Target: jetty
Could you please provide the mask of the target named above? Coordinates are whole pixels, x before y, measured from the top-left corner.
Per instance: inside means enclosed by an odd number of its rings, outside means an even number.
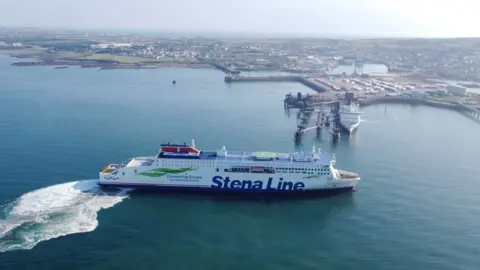
[[[240,71],[236,70],[237,69],[230,68],[220,64],[216,63],[211,63],[211,65],[215,68],[220,70],[226,73],[233,74],[240,74]]]
[[[324,126],[328,126],[329,121],[329,117],[320,106],[317,111],[317,115],[316,120],[314,124],[310,126],[310,120],[314,109],[310,108],[305,108],[299,111],[297,117],[298,121],[297,126],[297,130],[294,134],[294,140],[297,145],[302,141],[303,134],[311,130],[316,130],[317,137],[319,137],[321,132],[321,128]]]
[[[227,83],[244,82],[297,82],[302,84],[308,87],[317,92],[322,93],[327,92],[333,90],[333,88],[327,84],[323,83],[316,79],[308,77],[296,75],[272,76],[231,76],[230,74],[225,77],[224,81]]]
[[[359,99],[358,102],[361,107],[365,107],[370,105],[388,103],[400,103],[414,105],[423,105],[435,107],[455,110],[466,115],[471,118],[475,120],[480,121],[480,109],[475,108],[459,102],[441,101],[431,99],[421,98],[408,97],[404,96],[389,97],[385,96],[386,97],[380,97],[364,99]]]
[[[392,103],[401,103],[415,105],[425,105],[442,108],[453,109],[458,109],[458,102],[450,102],[433,100],[431,99],[402,96],[387,96],[383,97],[377,97],[365,99],[358,99],[359,106],[364,107],[371,105],[377,104]]]

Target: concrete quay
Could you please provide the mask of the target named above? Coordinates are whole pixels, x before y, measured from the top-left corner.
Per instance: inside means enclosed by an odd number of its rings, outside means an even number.
[[[375,97],[377,98],[361,99],[358,100],[359,105],[363,107],[376,104],[393,103],[401,103],[415,105],[425,105],[443,108],[454,109],[459,109],[458,105],[455,103],[430,100],[422,98],[400,97]]]
[[[232,69],[229,68],[217,63],[210,63],[213,67],[222,71],[226,73],[237,74],[241,73],[240,72],[240,71]]]
[[[225,83],[242,82],[296,82],[301,83],[306,86],[317,92],[323,93],[334,89],[313,79],[301,76],[292,75],[288,76],[254,76],[250,77],[240,76],[225,76]]]
[[[461,103],[455,102],[451,102],[439,101],[428,99],[421,98],[401,97],[376,97],[378,98],[363,99],[359,99],[358,102],[361,107],[377,104],[392,103],[400,103],[414,105],[423,105],[436,107],[441,108],[452,109],[460,112],[466,115],[475,120],[480,121],[480,110],[474,108]]]
[[[229,83],[238,82],[286,82],[284,81],[293,82],[297,82],[300,78],[300,76],[297,76],[293,75],[291,76],[231,76],[233,77],[227,76],[225,78],[225,82]]]

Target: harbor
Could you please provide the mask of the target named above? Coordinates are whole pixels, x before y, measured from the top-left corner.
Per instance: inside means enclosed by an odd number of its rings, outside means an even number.
[[[480,109],[478,105],[479,95],[469,94],[456,86],[446,85],[435,83],[413,83],[409,81],[396,81],[391,78],[385,79],[366,76],[335,77],[319,76],[318,77],[297,75],[255,76],[241,76],[228,73],[225,77],[225,83],[270,82],[293,82],[302,84],[315,92],[314,94],[297,92],[296,95],[290,93],[284,96],[283,105],[285,110],[297,109],[297,123],[293,138],[296,145],[300,145],[306,133],[315,131],[315,137],[320,138],[325,130],[334,142],[340,139],[341,134],[348,136],[355,132],[360,122],[361,108],[378,104],[397,104],[422,105],[453,110],[457,111],[480,123]],[[469,105],[464,103],[474,104]]]
[[[171,268],[182,268],[174,257],[190,252],[195,260],[203,262],[211,259],[195,255],[190,239],[197,239],[202,248],[234,260],[239,257],[222,252],[225,246],[237,254],[258,239],[274,245],[256,247],[245,255],[260,254],[280,243],[288,253],[314,265],[325,257],[308,254],[297,248],[306,238],[309,250],[342,248],[352,254],[360,254],[365,246],[372,259],[388,259],[399,266],[409,260],[417,262],[422,269],[435,269],[424,260],[432,244],[448,251],[453,243],[465,251],[448,255],[465,269],[476,267],[475,241],[468,235],[451,234],[444,240],[445,230],[456,230],[459,223],[449,219],[452,215],[461,220],[465,230],[474,231],[480,224],[468,222],[476,211],[456,205],[476,205],[479,197],[471,189],[480,170],[476,164],[475,138],[480,126],[454,111],[423,106],[387,106],[388,113],[384,116],[384,105],[363,107],[367,121],[361,123],[355,136],[342,136],[334,142],[328,127],[322,126],[321,139],[316,139],[316,128],[303,133],[302,145],[295,147],[293,138],[297,123],[296,114],[300,109],[290,108],[291,117],[284,116],[283,99],[290,92],[295,96],[297,92],[316,94],[295,83],[244,83],[224,85],[222,73],[210,69],[115,70],[100,72],[89,69],[70,69],[52,70],[33,66],[32,70],[10,67],[6,60],[1,75],[6,86],[0,96],[4,145],[4,151],[11,162],[28,162],[29,170],[3,162],[5,179],[10,179],[2,190],[2,200],[6,203],[12,201],[17,212],[6,209],[10,221],[17,221],[19,207],[35,205],[45,219],[18,227],[3,239],[4,249],[30,249],[1,253],[2,264],[22,269],[33,269],[40,264],[46,265],[53,260],[60,269],[76,268],[78,264],[70,261],[84,258],[74,255],[58,260],[55,255],[59,245],[73,254],[82,254],[82,247],[94,243],[91,264],[106,263],[104,253],[109,251],[122,258],[139,248],[156,246],[168,254],[142,268],[152,268],[165,262]],[[218,196],[214,199],[200,197],[157,196],[147,192],[132,192],[131,197],[107,197],[104,193],[80,198],[77,189],[85,187],[89,182],[60,183],[97,176],[98,169],[110,162],[128,158],[138,153],[142,155],[154,154],[162,142],[188,142],[193,136],[198,147],[215,150],[225,144],[231,150],[311,151],[312,145],[336,156],[338,166],[359,173],[363,178],[357,192],[324,199],[309,199],[302,201],[233,201],[231,196]],[[354,268],[366,260],[341,255],[337,264],[327,260],[325,268]],[[293,232],[300,227],[305,228],[306,234],[286,235],[284,240],[277,238],[285,232]],[[234,180],[242,181],[240,185],[250,186],[248,177],[230,178],[229,188]],[[446,224],[432,230],[431,220],[444,220]],[[118,245],[104,247],[103,242],[118,238]],[[315,126],[317,114],[314,110],[307,128]],[[112,231],[111,227],[120,222],[125,223],[124,229]],[[38,263],[30,263],[23,258],[28,252]],[[232,234],[239,245],[238,249],[230,248]],[[282,258],[272,269],[281,264],[290,265],[292,261]],[[450,195],[439,201],[438,197],[446,188]],[[46,212],[51,201],[56,204],[55,212]],[[131,84],[132,76],[141,80],[141,86]],[[136,266],[128,260],[119,261],[128,268]],[[91,233],[85,232],[79,221],[90,229],[99,226]],[[235,268],[235,263],[221,263],[220,267]],[[390,256],[391,246],[403,256]],[[221,169],[220,174],[223,191],[226,177]],[[405,232],[405,228],[416,234],[403,233],[399,236],[391,232]],[[49,157],[61,157],[53,166]],[[179,237],[177,229],[181,224],[184,237]],[[219,241],[215,246],[209,244],[213,236]],[[319,242],[307,241],[313,236],[318,236]],[[156,242],[152,239],[168,239],[176,241]],[[330,244],[333,236],[341,246]],[[101,205],[116,206],[98,211]],[[468,171],[456,179],[455,172]],[[430,132],[420,134],[426,124]],[[392,208],[403,210],[400,214],[393,213]],[[192,217],[192,222],[183,222],[186,216]],[[112,265],[119,260],[110,256]],[[372,248],[372,234],[377,236]],[[165,229],[157,230],[160,222]],[[222,224],[218,229],[211,223]],[[12,154],[12,147],[20,150]],[[437,207],[446,211],[432,211]],[[25,92],[34,102],[27,100]],[[121,247],[134,247],[127,251]],[[41,76],[32,77],[32,72]]]
[[[346,92],[354,92],[359,107],[364,107],[377,104],[391,103],[395,103],[415,105],[422,105],[455,110],[477,121],[480,121],[480,94],[472,93],[468,93],[465,87],[429,81],[427,82],[418,82],[407,80],[404,78],[392,78],[372,77],[363,74],[361,75],[355,74],[349,77],[341,76],[328,76],[324,75],[314,76],[292,75],[264,76],[241,76],[228,73],[225,77],[225,83],[256,82],[295,82],[300,83],[317,93],[315,94],[304,94],[298,93],[296,98],[291,95],[287,95],[284,100],[284,109],[291,109],[291,108],[302,109],[323,106],[331,106],[337,101],[341,102],[344,98]]]

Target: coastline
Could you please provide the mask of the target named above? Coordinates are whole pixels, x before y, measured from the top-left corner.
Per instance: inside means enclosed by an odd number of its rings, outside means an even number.
[[[206,68],[215,69],[210,64],[198,63],[161,63],[153,65],[151,64],[136,64],[114,63],[85,62],[77,61],[28,61],[26,62],[15,62],[10,65],[13,66],[23,67],[28,66],[44,66],[61,67],[65,68],[70,67],[93,68],[98,68],[102,70],[125,69],[148,69],[171,68],[184,68],[201,69]]]
[[[71,52],[49,52],[42,49],[35,48],[23,49],[0,49],[0,55],[6,55],[12,58],[20,60],[11,63],[11,66],[18,66],[22,67],[31,66],[50,66],[56,69],[62,69],[70,67],[93,68],[98,68],[101,70],[126,69],[149,69],[172,68],[209,69],[219,70],[226,74],[233,72],[223,65],[216,62],[202,61],[195,59],[180,60],[166,59],[160,59],[140,57],[109,54],[86,54]],[[267,71],[296,73],[301,74],[304,72],[296,70],[294,71],[289,70],[270,68],[261,68],[255,69],[239,68],[238,71],[246,72]]]
[[[128,69],[149,69],[170,68],[215,69],[224,72],[216,63],[212,63],[188,61],[162,61],[155,59],[144,58],[113,55],[99,55],[71,53],[66,52],[56,53],[50,53],[43,50],[33,49],[16,49],[10,50],[0,49],[0,55],[5,55],[17,59],[30,59],[30,61],[19,61],[11,63],[11,66],[50,66],[54,69],[64,69],[70,67],[93,68],[97,68],[101,70]],[[364,107],[376,104],[394,103],[431,106],[433,107],[451,109],[464,113],[468,115],[472,112],[478,115],[480,108],[467,107],[456,102],[427,99],[422,98],[400,97],[376,97],[378,98],[363,99],[359,100],[359,106]],[[299,76],[293,75],[289,76],[245,77],[241,76],[226,82],[243,81],[281,81],[288,77],[288,81],[296,81],[319,93],[326,94],[331,93],[331,87],[321,82],[303,78]],[[93,55],[93,58],[88,58]]]
[[[30,66],[47,66],[67,68],[70,67],[93,68],[98,68],[102,70],[125,69],[147,69],[170,68],[185,68],[202,69],[204,68],[217,69],[209,63],[186,61],[161,61],[154,59],[135,57],[112,56],[120,59],[121,60],[101,59],[85,59],[83,55],[72,53],[51,53],[43,51],[27,50],[5,50],[0,49],[0,55],[7,55],[12,58],[20,60],[23,59],[23,61],[18,61],[11,63],[11,66],[17,66],[21,67]],[[31,61],[24,61],[28,59]]]

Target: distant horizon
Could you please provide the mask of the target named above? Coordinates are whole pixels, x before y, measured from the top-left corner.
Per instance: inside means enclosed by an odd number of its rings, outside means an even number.
[[[165,37],[177,37],[181,36],[186,37],[225,38],[307,38],[356,39],[408,39],[412,38],[417,39],[457,39],[480,38],[480,36],[463,36],[433,35],[417,35],[410,33],[359,33],[295,33],[272,31],[274,32],[262,32],[254,31],[250,32],[240,31],[212,30],[188,30],[135,28],[91,28],[69,27],[49,27],[27,26],[0,25],[1,29],[35,29],[47,31],[67,31],[94,32],[123,34],[160,35],[165,35]]]
[[[264,0],[260,1],[246,0],[241,1],[229,0],[222,1],[210,0],[195,1],[191,0],[165,0],[159,1],[137,0],[86,0],[80,1],[46,0],[38,1],[30,0],[0,1],[0,25],[9,25],[13,27],[32,26],[43,28],[83,29],[92,31],[105,29],[111,31],[185,33],[191,34],[206,33],[216,36],[314,37],[355,38],[449,38],[480,37],[480,30],[477,26],[480,22],[477,12],[477,4],[472,0],[445,0],[441,1],[427,0],[392,0],[388,1],[374,0],[343,0],[338,2],[325,0]]]

